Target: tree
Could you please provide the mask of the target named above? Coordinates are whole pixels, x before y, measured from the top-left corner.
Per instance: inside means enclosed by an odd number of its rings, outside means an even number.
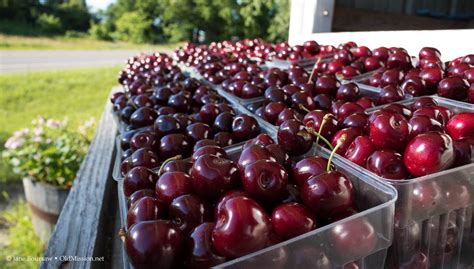
[[[124,13],[116,22],[116,31],[112,34],[115,38],[119,40],[128,41],[136,43],[144,43],[151,39],[147,35],[147,31],[152,25],[152,21],[144,17],[137,11],[133,11]]]

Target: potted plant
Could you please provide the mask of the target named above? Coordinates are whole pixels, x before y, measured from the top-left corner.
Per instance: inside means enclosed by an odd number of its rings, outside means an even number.
[[[61,121],[39,117],[32,122],[32,128],[25,128],[15,132],[6,142],[3,157],[10,163],[14,172],[23,177],[23,183],[26,199],[31,209],[34,228],[43,243],[47,243],[50,237],[73,182],[83,159],[87,152],[94,123],[94,119],[92,118],[79,127],[79,131],[73,131],[68,127],[67,118]]]

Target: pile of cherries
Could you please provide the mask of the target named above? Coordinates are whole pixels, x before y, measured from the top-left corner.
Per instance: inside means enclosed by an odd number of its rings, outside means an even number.
[[[429,47],[423,47],[419,53],[419,59],[414,67],[411,62],[405,62],[403,65],[395,67],[387,65],[385,68],[379,70],[371,76],[368,80],[362,82],[372,86],[383,88],[399,88],[404,94],[414,96],[419,96],[436,94],[442,97],[460,101],[474,103],[474,55],[472,54],[457,58],[445,64],[440,60],[441,54],[437,49]]]
[[[429,97],[420,97],[410,106],[394,103],[388,105],[370,114],[355,111],[343,116],[320,110],[311,111],[301,121],[297,119],[289,119],[282,122],[278,131],[278,140],[285,150],[295,155],[302,154],[310,149],[314,140],[319,138],[330,147],[335,147],[343,135],[345,138],[336,152],[353,162],[384,178],[398,180],[422,176],[471,163],[472,149],[474,145],[474,112],[456,113],[448,108],[440,105],[433,99]]]
[[[237,153],[228,152],[216,145],[196,145],[191,158],[183,160],[171,160],[163,164],[158,174],[141,167],[134,167],[124,179],[124,191],[129,203],[127,222],[128,231],[125,236],[125,246],[128,257],[135,268],[157,267],[162,268],[182,267],[189,268],[207,268],[256,251],[277,243],[303,234],[327,224],[349,216],[357,212],[355,201],[355,189],[347,175],[335,169],[327,159],[316,156],[305,157],[298,161],[292,161],[285,151],[266,134],[260,134],[240,147]],[[340,225],[328,234],[335,253],[327,253],[317,248],[308,247],[305,251],[313,251],[314,256],[304,258],[292,256],[283,248],[273,253],[271,258],[276,268],[283,268],[289,264],[302,264],[305,260],[312,264],[320,264],[325,268],[331,268],[330,255],[340,255],[352,257],[368,255],[375,249],[377,237],[371,224],[363,218],[355,221]],[[357,263],[348,264],[357,268]]]

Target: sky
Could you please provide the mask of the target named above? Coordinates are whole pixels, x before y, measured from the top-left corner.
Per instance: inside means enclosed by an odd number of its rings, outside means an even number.
[[[87,5],[94,11],[96,11],[100,9],[104,9],[111,3],[115,2],[115,0],[86,0]]]

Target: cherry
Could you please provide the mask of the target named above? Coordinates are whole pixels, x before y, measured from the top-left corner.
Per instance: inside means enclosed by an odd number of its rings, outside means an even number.
[[[154,99],[157,104],[166,105],[168,100],[172,94],[171,89],[167,87],[163,87],[156,89],[153,94]]]
[[[168,210],[171,222],[175,224],[185,235],[189,234],[195,227],[204,222],[212,220],[212,215],[213,213],[211,207],[207,203],[203,201],[197,196],[193,194],[185,194],[175,198],[171,203]]]
[[[433,119],[423,115],[418,115],[420,116],[415,116],[410,119],[409,124],[412,128],[410,134],[410,138],[412,138],[419,134],[431,131],[438,131],[443,132],[444,129],[442,125],[437,121]]]
[[[454,76],[461,77],[461,79],[464,75],[464,72],[470,69],[470,65],[463,63],[461,63],[449,68],[448,71],[448,75],[450,76]]]
[[[368,115],[364,113],[355,113],[350,115],[345,118],[342,124],[345,127],[343,128],[347,128],[351,127],[360,129],[363,133],[368,131]]]
[[[155,183],[158,179],[158,176],[151,171],[145,167],[140,166],[132,168],[125,176],[124,179],[124,193],[126,197],[128,197],[135,192],[142,189],[153,189]]]
[[[203,155],[196,160],[191,171],[192,182],[195,192],[201,197],[207,199],[205,200],[213,201],[217,200],[222,194],[236,186],[239,181],[239,170],[236,164],[229,160],[210,155]]]
[[[205,139],[210,139],[212,135],[212,128],[208,125],[204,123],[200,122],[196,122],[191,124],[186,127],[186,133],[188,138],[194,143],[195,143],[200,140]]]
[[[395,69],[389,69],[382,73],[380,84],[381,87],[384,87],[388,85],[398,85],[401,81],[403,78],[403,73],[399,71],[401,70]]]
[[[193,164],[191,161],[183,160],[172,160],[163,165],[162,171],[163,173],[168,172],[182,172],[188,174],[189,174]]]
[[[272,144],[265,146],[265,149],[275,158],[276,162],[283,166],[285,168],[290,166],[291,161],[289,156],[283,149],[279,144]]]
[[[139,200],[144,197],[147,197],[156,198],[156,196],[154,190],[150,189],[142,189],[134,192],[130,195],[127,201],[127,204],[128,208]]]
[[[256,136],[260,133],[260,127],[256,119],[248,115],[244,114],[243,114],[234,118],[232,125],[232,129],[233,133],[234,136],[237,141],[243,141],[247,140]]]
[[[130,143],[130,147],[132,151],[136,151],[137,149],[144,148],[150,148],[154,150],[158,149],[159,147],[158,148],[159,143],[155,135],[150,132],[138,132],[131,138]]]
[[[335,79],[334,77],[328,76],[320,76],[316,81],[315,86],[315,90],[317,94],[326,94],[334,96],[340,86],[340,82]]]
[[[240,97],[247,99],[259,97],[263,95],[263,89],[256,85],[255,85],[248,83],[244,85],[242,89],[242,94]]]
[[[218,115],[219,115],[220,111],[217,105],[213,103],[210,103],[203,106],[202,106],[199,112],[199,114],[203,122],[207,124],[212,124]]]
[[[176,110],[174,108],[167,106],[164,106],[160,107],[157,111],[158,116],[163,115],[168,115],[176,113]]]
[[[373,56],[376,57],[385,62],[388,58],[389,54],[389,50],[385,47],[381,47],[374,49],[372,52]]]
[[[345,158],[360,166],[365,167],[367,160],[371,154],[375,151],[375,147],[367,136],[357,136],[352,142],[345,153]]]
[[[377,102],[379,104],[385,104],[395,102],[402,100],[403,100],[403,92],[400,87],[399,87],[395,85],[391,84],[384,87],[380,90],[379,95]]]
[[[455,153],[455,161],[453,167],[456,167],[471,163],[471,157],[473,150],[470,142],[466,139],[461,139],[453,141],[453,146]]]
[[[192,193],[193,189],[192,188],[191,177],[187,174],[183,172],[166,172],[160,176],[156,183],[155,190],[156,196],[160,203],[167,206],[177,197],[182,195]]]
[[[137,108],[142,107],[153,107],[154,105],[153,101],[146,95],[145,94],[141,94],[136,96],[131,99],[132,103],[133,106]]]
[[[446,132],[450,135],[452,139],[457,140],[464,138],[474,137],[474,112],[463,112],[453,116],[447,123],[446,126]]]
[[[363,108],[366,109],[374,107],[375,105],[372,99],[371,99],[367,97],[362,97],[356,101],[356,105],[357,104]]]
[[[213,246],[212,241],[212,232],[216,224],[208,222],[204,222],[196,227],[190,234],[186,240],[184,252],[185,261],[184,263],[187,269],[188,268],[205,269],[222,263],[226,261],[226,258],[217,254]]]
[[[242,178],[242,184],[245,190],[251,197],[264,202],[272,202],[282,197],[286,189],[286,185],[288,184],[288,175],[284,168],[281,165],[274,161],[266,160],[258,160],[246,166]]]
[[[124,96],[126,95],[122,92],[115,92],[111,94],[109,98],[112,104],[115,103],[115,102],[119,97]]]
[[[168,134],[177,133],[181,130],[181,126],[177,119],[171,115],[161,115],[155,120],[154,125],[154,131],[157,136],[161,138],[162,137]]]
[[[305,115],[303,122],[305,126],[312,129],[317,132],[324,137],[329,139],[339,130],[338,122],[335,116],[331,114],[321,110],[313,110]]]
[[[413,112],[412,117],[421,116],[425,116],[434,119],[443,125],[443,126],[448,123],[449,117],[446,113],[442,113],[438,106],[425,106]]]
[[[373,152],[367,159],[366,168],[370,171],[381,177],[389,179],[407,179],[408,174],[404,166],[402,161],[403,157],[398,153],[392,150],[384,149]]]
[[[404,157],[404,163],[407,169],[413,176],[417,177],[438,172],[450,167],[454,161],[454,155],[453,142],[450,136],[437,132],[427,132],[429,133],[420,134],[414,137],[408,144],[405,150]],[[419,152],[423,152],[423,154],[419,154]]]
[[[389,55],[386,64],[388,69],[389,68],[398,68],[403,70],[407,70],[411,68],[412,68],[411,60],[409,55],[405,52],[398,51]]]
[[[154,168],[158,166],[159,160],[157,154],[154,152],[149,148],[140,148],[133,152],[131,156],[130,165],[132,167],[143,166],[149,168]]]
[[[316,218],[304,205],[297,203],[285,203],[275,208],[272,214],[271,219],[273,229],[278,236],[285,240],[289,239],[308,232],[315,229],[317,226]]]
[[[178,94],[171,95],[168,101],[168,106],[174,108],[176,111],[185,113],[185,112],[189,111],[190,107],[190,102],[188,98],[182,93],[178,93]]]
[[[197,141],[193,148],[193,153],[197,151],[200,148],[206,146],[218,146],[217,142],[215,140],[209,139],[203,139],[198,141]]]
[[[156,198],[152,197],[145,196],[140,199],[134,202],[131,206],[127,213],[127,218],[126,220],[127,224],[127,228],[130,228],[133,224],[144,221],[158,220],[164,215],[165,209],[158,201]]]
[[[442,200],[442,195],[441,190],[438,184],[434,181],[421,181],[413,186],[413,189],[410,195],[412,201],[413,213],[422,216],[428,216],[432,214]]]
[[[443,78],[443,72],[440,68],[434,67],[436,68],[426,68],[422,70],[421,69],[420,75],[419,73],[421,79],[425,81],[425,83],[426,87],[430,90],[435,89],[438,84]]]
[[[180,132],[184,131],[187,126],[193,123],[193,122],[192,118],[188,115],[183,113],[176,113],[172,115],[176,120],[178,123],[180,127],[179,132]]]
[[[341,105],[338,109],[337,116],[339,120],[343,120],[347,118],[350,115],[352,115],[356,113],[364,113],[364,109],[360,106],[357,104],[353,102],[345,102],[345,103]]]
[[[313,99],[313,100],[315,104],[315,108],[317,109],[329,111],[331,107],[332,103],[332,97],[326,94],[317,94]]]
[[[337,100],[342,100],[348,102],[355,101],[359,99],[360,95],[360,90],[358,86],[354,83],[347,83],[342,85],[341,85],[337,91],[336,96]]]
[[[219,147],[226,147],[231,145],[234,144],[234,139],[232,133],[226,132],[218,132],[218,133],[214,135],[214,139]]]
[[[300,110],[307,111],[315,109],[315,105],[311,95],[307,93],[299,91],[291,95],[291,101],[293,105],[295,108]]]
[[[153,109],[148,107],[141,107],[136,110],[130,117],[130,125],[134,128],[139,128],[151,125],[153,124],[155,120],[158,116],[157,112]]]
[[[350,180],[340,172],[336,171],[326,171],[320,174],[312,176],[305,182],[301,185],[301,196],[303,203],[311,209],[318,216],[324,218],[328,218],[334,215],[345,211],[354,206],[355,193],[354,188]]]
[[[374,73],[369,79],[368,84],[371,86],[376,87],[380,87],[381,85],[381,83],[382,73],[376,72],[378,73]]]
[[[146,221],[138,223],[132,226],[128,232],[125,241],[125,248],[130,261],[135,268],[172,268],[179,264],[179,255],[181,251],[184,240],[184,236],[176,226],[168,221],[162,220],[157,220],[153,221]]]
[[[297,86],[293,84],[287,84],[289,85],[285,85],[282,89],[284,93],[288,96],[290,96],[295,93],[300,91],[300,88]]]
[[[406,94],[408,94],[414,96],[420,96],[424,95],[429,94],[429,93],[426,88],[425,83],[421,78],[417,77],[412,77],[414,78],[409,78],[404,81],[401,86],[401,90]]]
[[[345,136],[345,138],[341,146],[337,149],[336,153],[343,156],[345,155],[345,153],[352,142],[355,138],[362,134],[361,132],[362,131],[357,128],[349,127],[350,128],[345,128],[338,131],[333,137],[331,141],[332,146],[335,147],[338,143],[341,137]]]
[[[301,121],[303,120],[303,116],[298,112],[295,110],[291,108],[285,108],[278,116],[278,118],[275,124],[278,126],[282,124],[284,121],[293,119],[296,120]]]
[[[474,81],[469,88],[468,90],[468,94],[467,101],[472,104],[474,104]]]
[[[275,161],[276,160],[270,153],[270,152],[263,147],[259,145],[254,144],[246,147],[244,147],[244,149],[241,154],[238,161],[238,165],[242,170],[244,169],[249,165],[259,160],[271,160]]]
[[[292,170],[292,177],[295,182],[301,187],[311,176],[315,176],[325,172],[328,164],[326,159],[322,157],[318,156],[308,156],[297,162],[294,166]]]
[[[128,105],[126,106],[120,110],[119,115],[120,119],[126,124],[130,124],[130,119],[131,115],[137,110],[133,107]]]
[[[374,56],[370,56],[372,57],[367,57],[364,61],[364,69],[368,72],[376,70],[384,66],[384,63],[378,58]]]
[[[245,149],[250,146],[253,145],[258,145],[264,147],[268,145],[275,144],[274,140],[267,134],[263,134],[260,134],[256,137],[248,141],[244,144],[243,149]]]
[[[438,90],[437,92],[439,96],[451,99],[458,100],[462,100],[466,99],[469,86],[466,81],[459,77],[447,77],[440,81],[438,86]]]
[[[402,150],[406,144],[410,131],[411,127],[407,121],[402,115],[398,114],[380,114],[374,118],[369,127],[369,136],[374,146],[378,149],[387,149]]]
[[[329,231],[329,239],[332,243],[335,251],[340,258],[350,260],[359,257],[366,256],[373,252],[377,242],[377,235],[374,228],[370,222],[364,218],[358,218],[351,221],[343,222],[338,224]]]
[[[261,249],[268,245],[270,240],[271,228],[271,222],[264,209],[253,200],[249,198],[241,196],[237,196],[229,199],[224,202],[218,213],[216,225],[212,233],[212,240],[215,250],[221,255],[230,258],[236,258]]]
[[[278,130],[277,136],[278,142],[286,152],[291,155],[296,156],[304,153],[308,151],[312,146],[313,142],[313,138],[311,134],[305,129],[303,124],[296,120],[285,120],[280,126]]]
[[[467,80],[468,83],[472,85],[474,82],[474,68],[471,68],[467,70],[464,73],[464,79]]]
[[[314,245],[315,244],[307,243],[305,244],[299,244],[295,245],[295,251],[291,251],[290,254],[291,254],[289,264],[293,265],[295,269],[296,268],[312,268],[325,269],[329,269],[333,268],[331,262],[325,252],[319,247]]]
[[[265,91],[264,95],[266,100],[270,102],[280,102],[285,103],[288,101],[288,97],[284,92],[284,91],[274,86],[268,87]]]
[[[222,196],[216,204],[216,206],[214,210],[214,215],[216,220],[218,219],[219,213],[219,212],[223,207],[225,203],[225,202],[234,197],[242,196],[246,197],[246,195],[243,191],[239,190],[233,190],[229,191]]]
[[[303,43],[304,50],[313,55],[318,54],[320,50],[319,44],[315,41],[311,40],[309,41],[307,41]]]
[[[216,117],[214,121],[213,128],[217,131],[232,132],[232,123],[234,116],[231,112],[222,112]]]
[[[185,156],[189,156],[192,149],[192,146],[187,136],[183,134],[169,134],[160,139],[160,157],[163,159],[167,159],[178,155]]]
[[[420,50],[419,54],[419,58],[422,59],[430,57],[440,58],[441,56],[441,54],[439,50],[435,48],[431,47],[424,47]]]
[[[124,95],[122,95],[117,98],[114,103],[113,108],[114,111],[119,111],[125,108],[127,104],[127,97]]]
[[[277,121],[279,114],[287,107],[284,103],[280,102],[271,102],[267,104],[264,109],[264,116],[267,121],[273,124]]]

